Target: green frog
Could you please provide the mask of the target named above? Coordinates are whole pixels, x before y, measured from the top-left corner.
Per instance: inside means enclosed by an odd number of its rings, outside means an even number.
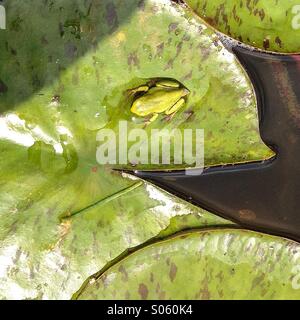
[[[151,116],[151,118],[147,121],[152,122],[157,119],[158,115],[163,113],[168,116],[173,117],[176,112],[182,107],[184,106],[187,97],[190,91],[178,82],[174,80],[158,80],[154,82],[151,82],[147,85],[143,85],[129,91],[132,94],[139,94],[132,104],[131,108],[131,112],[139,116],[144,117]]]

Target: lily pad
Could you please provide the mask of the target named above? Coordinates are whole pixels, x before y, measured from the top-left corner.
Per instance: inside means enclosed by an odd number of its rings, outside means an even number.
[[[295,0],[286,1],[270,0],[229,0],[225,1],[221,0],[186,0],[186,2],[195,12],[209,24],[218,30],[239,41],[257,48],[269,51],[285,53],[296,53],[300,52],[300,42],[299,38],[300,26],[300,6],[299,1]]]
[[[180,111],[169,123],[161,119],[145,129],[158,128],[204,128],[206,133],[206,164],[247,161],[269,158],[273,154],[262,142],[259,136],[254,93],[246,75],[233,55],[227,52],[212,30],[198,21],[190,11],[165,0],[130,0],[125,2],[120,0],[74,1],[67,0],[43,2],[36,0],[12,1],[7,2],[7,30],[0,32],[0,206],[0,297],[19,299],[32,298],[55,299],[69,299],[85,280],[123,252],[146,242],[167,228],[172,217],[184,215],[204,217],[197,222],[198,227],[229,223],[148,184],[113,171],[111,166],[98,164],[96,160],[97,143],[96,138],[98,130],[103,128],[116,130],[119,120],[128,120],[130,129],[144,126],[134,122],[128,106],[124,102],[124,91],[157,76],[176,79],[188,87],[191,92],[186,109]],[[172,232],[189,227],[178,225]],[[172,162],[166,168],[174,168]]]
[[[194,299],[206,300],[215,299],[299,299],[300,291],[300,244],[291,241],[244,230],[236,230],[224,229],[189,233],[156,243],[135,252],[126,258],[118,262],[108,269],[89,279],[74,298],[81,299],[151,299],[177,299],[181,300]]]
[[[168,1],[150,0],[144,1],[130,0],[125,7],[120,1],[89,1],[84,5],[79,1],[52,2],[45,6],[39,1],[12,1],[8,2],[8,29],[1,33],[0,78],[6,89],[1,93],[0,109],[16,116],[28,126],[41,130],[49,137],[47,144],[60,143],[62,133],[72,135],[72,142],[77,154],[83,153],[87,159],[94,158],[97,129],[110,128],[118,135],[120,120],[128,121],[128,130],[144,128],[144,123],[136,123],[124,95],[127,90],[156,77],[168,77],[182,82],[190,91],[188,102],[171,121],[166,121],[163,115],[145,129],[148,138],[152,129],[196,129],[203,129],[205,141],[205,165],[266,159],[274,155],[262,142],[259,135],[255,96],[248,78],[236,59],[222,45],[213,31],[195,18],[191,12]],[[160,164],[140,165],[140,168],[161,168]],[[174,167],[174,153],[171,149],[170,167]],[[187,142],[195,145],[195,137]],[[46,22],[50,26],[46,29],[41,27]],[[176,167],[190,166],[184,163]],[[80,30],[75,29],[79,22]],[[31,146],[33,141],[26,141]],[[71,26],[72,21],[77,24]]]

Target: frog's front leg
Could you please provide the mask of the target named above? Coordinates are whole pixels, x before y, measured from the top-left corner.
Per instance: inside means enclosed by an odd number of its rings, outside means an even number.
[[[149,123],[153,122],[157,119],[158,115],[157,113],[154,113],[150,119],[148,121]]]
[[[144,93],[148,91],[149,89],[150,88],[146,85],[142,85],[144,86],[140,86],[136,88],[128,90],[129,95],[135,95],[137,93]]]
[[[148,118],[145,122],[144,129],[151,123],[155,121],[157,119],[158,115],[157,113],[154,113],[151,118]]]
[[[172,119],[179,109],[185,104],[185,100],[182,98],[164,113],[167,115],[164,119],[165,121],[169,121],[172,120]]]

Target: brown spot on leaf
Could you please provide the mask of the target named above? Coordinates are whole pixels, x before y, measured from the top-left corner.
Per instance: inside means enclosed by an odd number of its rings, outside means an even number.
[[[275,40],[275,42],[281,49],[282,47],[282,43],[281,39],[277,36]]]
[[[163,42],[157,46],[156,56],[157,55],[159,57],[161,57],[163,53],[164,49],[164,42]]]
[[[176,48],[176,56],[177,58],[180,53],[181,52],[183,43],[181,42],[179,42]]]
[[[265,277],[265,274],[262,274],[257,277],[253,279],[252,283],[251,290],[255,289],[258,285],[262,285],[262,283]]]
[[[114,29],[118,27],[118,18],[115,6],[112,2],[109,2],[106,6],[106,18],[107,24],[112,28],[110,29]]]
[[[251,0],[247,0],[246,2],[246,6],[250,12],[251,13],[252,13],[252,9],[250,5],[251,4]]]
[[[190,71],[190,72],[183,77],[183,81],[190,80],[192,78],[193,70]]]
[[[154,282],[154,276],[152,272],[151,271],[150,278],[150,282]]]
[[[195,117],[195,112],[191,109],[189,109],[184,112],[184,113],[186,116],[185,121],[192,121]],[[198,220],[198,217],[197,218]]]
[[[8,90],[8,88],[4,82],[0,79],[0,95],[2,93],[6,93]]]
[[[176,276],[177,272],[177,266],[172,262],[170,267],[169,276],[171,281],[173,282]]]
[[[167,63],[167,64],[164,69],[165,70],[172,69],[173,68],[174,60],[175,59],[170,59]]]
[[[170,263],[170,258],[167,258],[166,261],[166,263],[169,267]]]
[[[30,266],[29,271],[30,269],[29,277],[32,281],[35,277],[34,267],[32,266]]]
[[[176,30],[178,25],[178,23],[171,23],[168,28],[168,33],[170,33]]]
[[[222,14],[223,21],[224,21],[227,26],[228,23],[228,16],[226,14]]]
[[[267,39],[264,39],[263,44],[264,49],[266,50],[270,47],[270,43],[269,39],[265,38]]]
[[[202,57],[203,61],[206,60],[209,56],[211,52],[210,48],[206,47],[208,48],[201,47],[203,48],[200,47]]]
[[[10,49],[12,55],[16,56],[17,55],[17,51],[13,48]]]
[[[139,285],[139,289],[138,291],[141,298],[141,299],[146,300],[148,296],[148,289],[146,285],[142,283]]]
[[[59,29],[58,27],[59,31],[60,37],[63,37],[65,32],[64,30],[64,26],[62,22],[59,23]]]
[[[160,286],[160,282],[159,284],[158,282],[155,290],[158,296],[159,300],[161,300],[165,299],[166,294],[165,290],[164,292]]]
[[[130,53],[128,57],[128,64],[130,68],[130,70],[132,66],[139,67],[139,60],[137,56],[136,52],[132,52],[134,53]]]
[[[191,38],[190,35],[186,34],[185,33],[182,39],[184,41],[190,41]]]
[[[18,248],[16,252],[15,258],[13,258],[13,263],[16,264],[18,263],[16,262],[18,262],[22,252],[21,249],[22,248]]]
[[[224,279],[224,276],[223,271],[220,271],[216,276],[216,278],[218,278],[220,283],[222,283]]]
[[[197,298],[201,297],[199,298],[202,300],[209,300],[211,295],[210,294],[208,285],[209,281],[208,276],[206,275],[201,284],[201,287],[198,294],[197,293]]]
[[[145,10],[145,0],[140,0],[138,4],[138,8],[143,11]]]
[[[118,270],[119,270],[119,271],[122,275],[122,281],[126,282],[127,280],[128,282],[128,274],[124,266],[122,265],[121,265]]]
[[[238,23],[240,22],[240,18],[237,14],[236,7],[236,5],[234,5],[233,12],[232,10],[234,20]]]
[[[264,9],[258,10],[260,9],[255,9],[253,13],[254,13],[255,17],[256,15],[260,15],[259,16],[261,20],[262,21],[263,21],[265,17],[265,13]]]

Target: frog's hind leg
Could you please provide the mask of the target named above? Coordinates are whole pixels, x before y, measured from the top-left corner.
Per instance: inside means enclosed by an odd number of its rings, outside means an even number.
[[[181,107],[184,105],[185,101],[182,97],[181,99],[165,112],[165,114],[168,116],[164,118],[166,121],[170,121]]]
[[[174,114],[184,105],[185,101],[182,97],[178,102],[177,102],[170,108],[164,113],[167,115],[171,115],[171,114],[173,115]]]
[[[162,80],[158,81],[155,85],[158,87],[171,88],[179,88],[180,86],[181,85],[177,82],[169,80]]]

